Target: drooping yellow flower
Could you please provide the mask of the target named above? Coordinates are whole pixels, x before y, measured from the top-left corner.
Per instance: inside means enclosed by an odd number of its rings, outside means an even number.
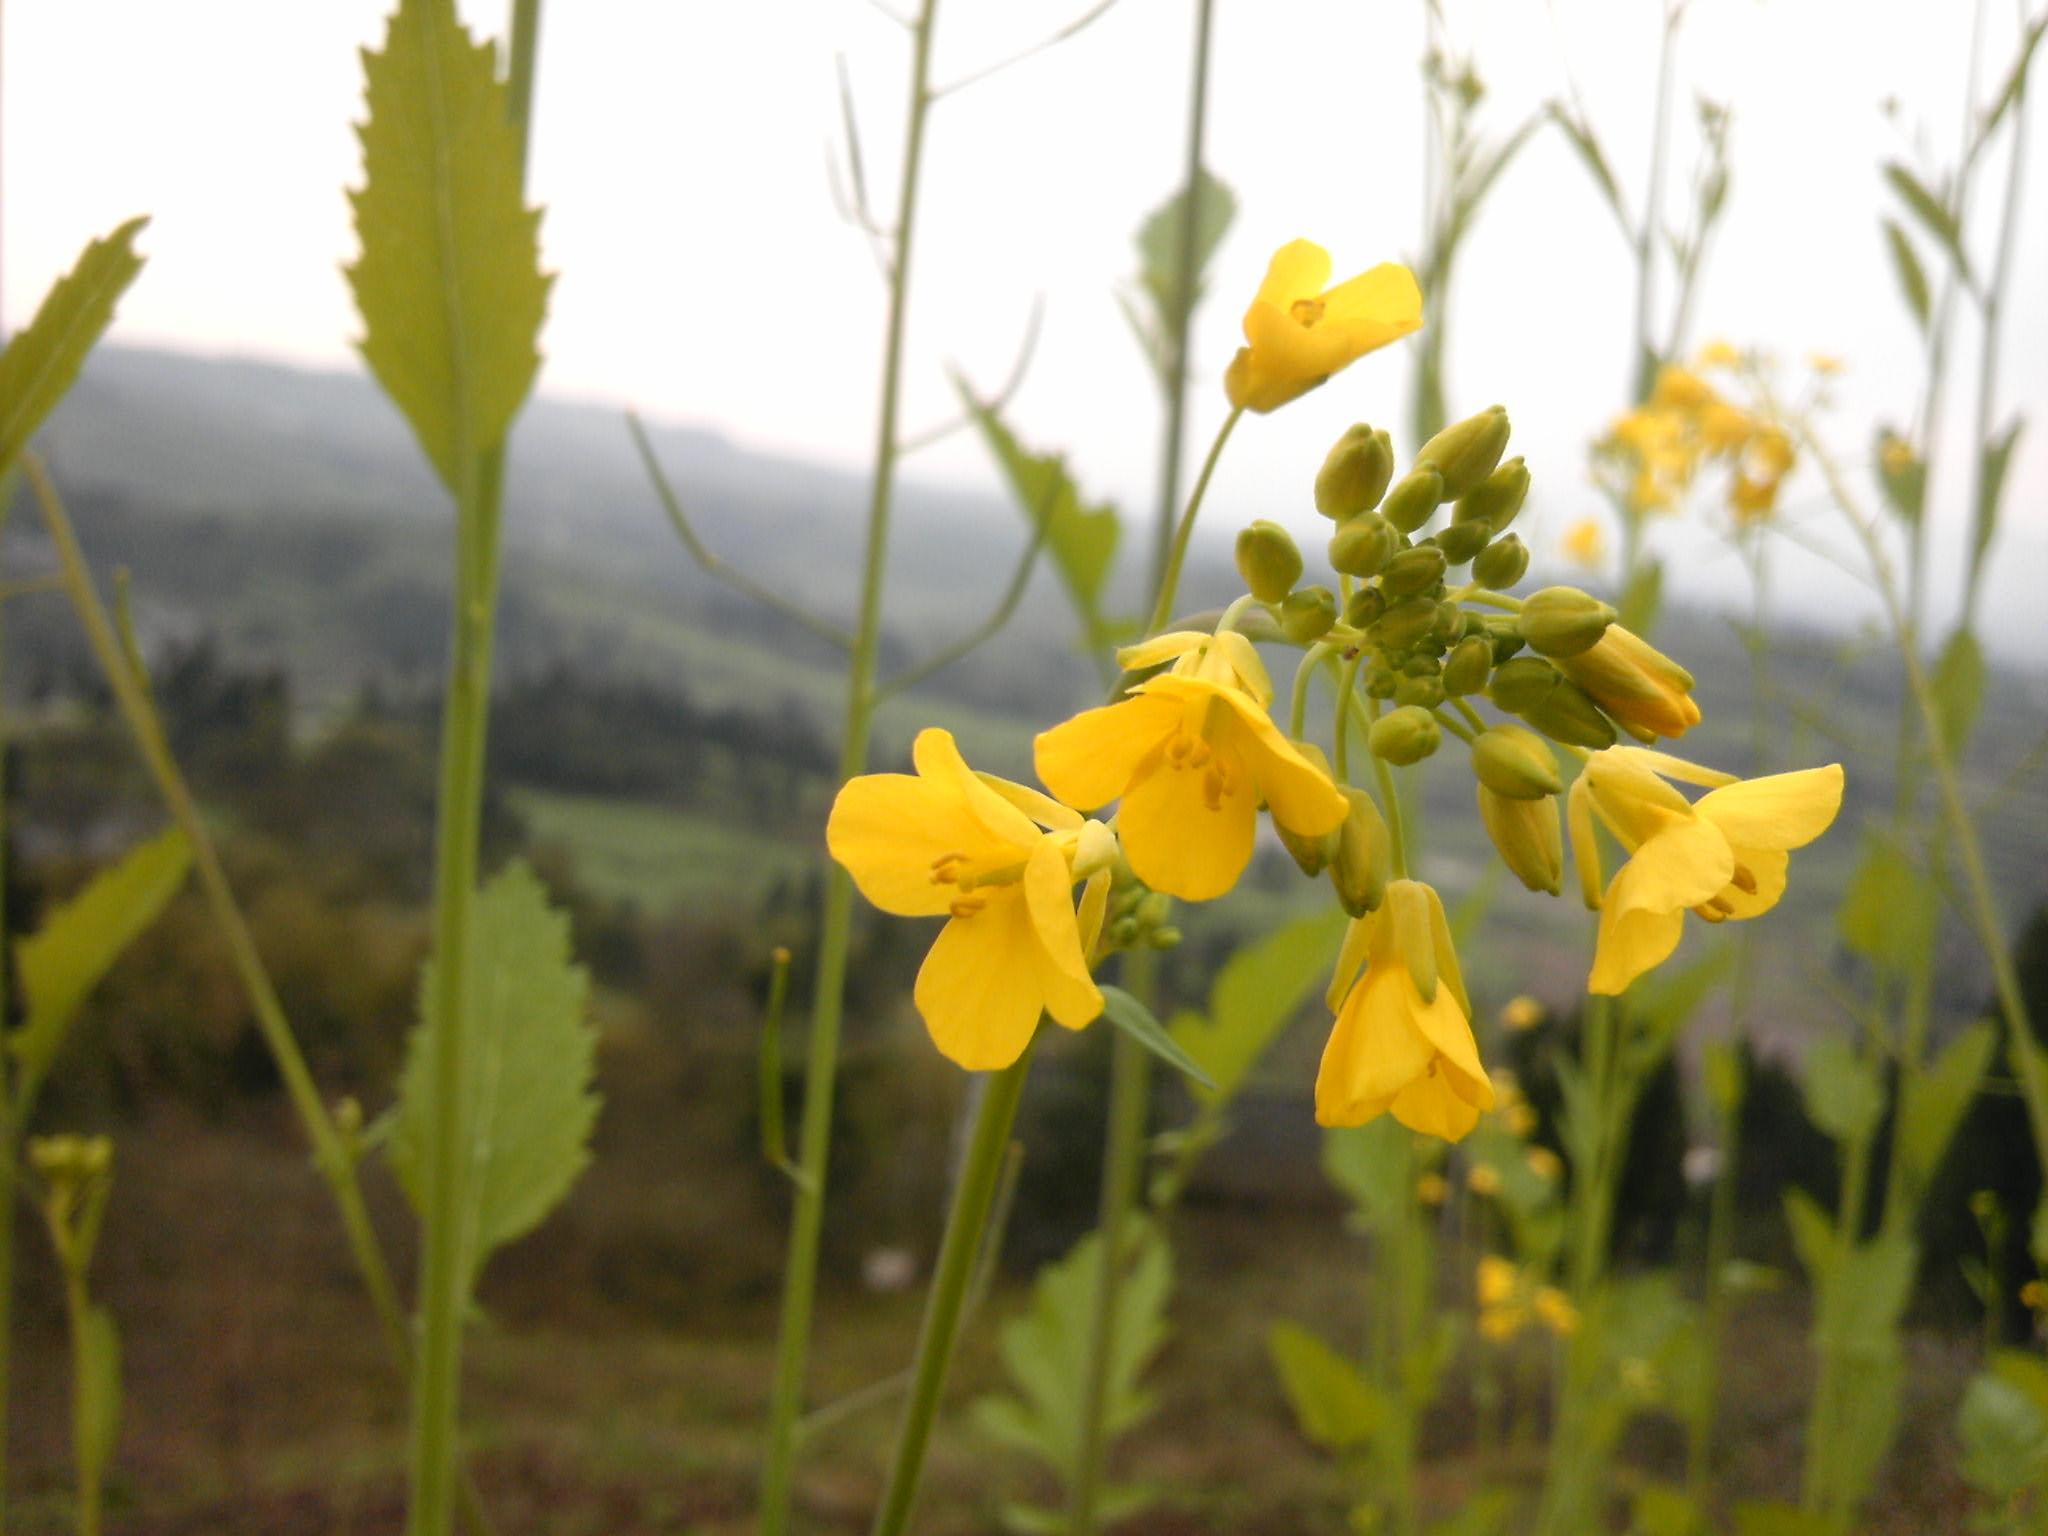
[[[1320,838],[1345,822],[1350,803],[1325,773],[1292,745],[1270,718],[1271,685],[1252,645],[1228,630],[1220,636],[1188,631],[1162,635],[1119,653],[1126,670],[1140,670],[1174,658],[1172,670],[1146,680],[1119,702],[1084,712],[1036,737],[1035,762],[1040,779],[1064,802],[1091,810],[1120,799],[1116,828],[1129,866],[1151,889],[1187,900],[1208,900],[1229,891],[1252,858],[1259,801],[1263,800],[1280,826],[1304,839]]]
[[[1441,902],[1432,887],[1410,879],[1390,882],[1382,906],[1350,924],[1329,994],[1337,1019],[1322,1057],[1315,1090],[1317,1121],[1326,1126],[1363,1124],[1388,1111],[1410,1129],[1454,1141],[1462,1138],[1495,1103],[1494,1091],[1481,1064],[1470,1023],[1470,1009]]]
[[[1702,712],[1690,696],[1695,681],[1685,669],[1619,623],[1611,624],[1592,647],[1572,657],[1552,658],[1554,666],[1595,700],[1624,729],[1674,740],[1700,721]]]
[[[1587,569],[1596,570],[1604,566],[1607,558],[1606,538],[1603,526],[1597,519],[1589,517],[1578,520],[1568,528],[1561,542],[1561,548],[1568,558]]]
[[[1420,328],[1423,322],[1421,291],[1408,267],[1386,262],[1331,288],[1332,262],[1327,250],[1307,240],[1294,240],[1275,252],[1260,288],[1244,316],[1243,329],[1248,345],[1237,352],[1226,373],[1226,391],[1233,406],[1264,414],[1304,394],[1362,356]]]
[[[1599,857],[1592,831],[1596,815],[1630,855],[1598,899],[1600,925],[1589,990],[1615,996],[1676,950],[1686,908],[1710,922],[1755,917],[1775,906],[1786,886],[1790,852],[1824,833],[1839,811],[1845,777],[1839,764],[1745,780],[1657,752],[1616,746],[1592,755],[1568,795],[1575,856],[1590,897],[1599,887]],[[1705,786],[1710,792],[1691,803],[1666,780]]]
[[[1101,925],[1115,841],[1107,829],[1036,791],[969,769],[948,731],[922,730],[914,744],[915,775],[884,773],[855,777],[836,796],[827,826],[827,847],[871,903],[898,916],[949,916],[917,976],[914,1000],[939,1051],[968,1070],[999,1070],[1019,1058],[1043,1013],[1076,1030],[1101,1015],[1103,1001],[1087,962]],[[1072,886],[1082,878],[1089,882],[1077,913]]]

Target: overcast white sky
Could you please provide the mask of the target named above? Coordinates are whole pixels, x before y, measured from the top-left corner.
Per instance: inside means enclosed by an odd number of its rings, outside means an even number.
[[[543,26],[533,182],[556,286],[543,387],[715,427],[753,445],[864,469],[870,454],[883,296],[863,243],[834,217],[823,168],[837,119],[834,55],[845,53],[859,96],[871,184],[888,201],[902,112],[904,35],[861,0],[554,0]],[[115,335],[126,341],[345,366],[355,323],[338,267],[354,250],[342,188],[358,178],[359,46],[379,37],[384,0],[5,0],[0,105],[0,313],[15,327],[88,236],[150,210],[149,268],[124,305]],[[947,412],[947,358],[991,387],[1005,373],[1035,292],[1047,297],[1045,337],[1012,419],[1030,442],[1066,446],[1087,486],[1149,515],[1158,426],[1156,397],[1111,296],[1134,265],[1129,233],[1180,178],[1192,6],[1185,0],[1124,0],[1073,41],[940,105],[932,126],[918,245],[908,404],[912,425]],[[1862,447],[1875,420],[1912,412],[1922,363],[1878,242],[1879,164],[1916,131],[1946,159],[1960,131],[1970,6],[1962,0],[1694,0],[1682,38],[1679,166],[1689,165],[1695,90],[1735,108],[1731,208],[1700,299],[1696,335],[1841,356],[1840,441]],[[1243,204],[1199,325],[1192,456],[1224,409],[1216,379],[1236,344],[1238,315],[1272,248],[1299,234],[1331,247],[1341,273],[1415,251],[1420,233],[1422,0],[1218,0],[1208,161]],[[1538,552],[1597,501],[1585,482],[1584,444],[1621,401],[1627,372],[1629,266],[1615,228],[1562,139],[1545,132],[1513,167],[1468,248],[1453,301],[1452,409],[1506,402],[1535,475]],[[1659,6],[1646,0],[1443,0],[1458,40],[1476,50],[1499,132],[1574,77],[1627,187],[1641,196]],[[2048,182],[2030,173],[2000,398],[2033,421],[2014,466],[2004,558],[1991,586],[1994,644],[2039,659],[2048,550]],[[1349,421],[1402,422],[1406,359],[1389,351],[1236,437],[1215,489],[1215,533],[1252,514],[1316,532],[1307,485],[1326,445]],[[1085,9],[1087,0],[943,0],[935,72],[942,82],[1002,55]],[[1725,601],[1742,590],[1734,565],[1696,535],[1668,528],[1692,582]],[[1836,614],[1863,598],[1819,561],[1787,552],[1788,589]],[[921,456],[912,473],[955,483],[993,483],[979,446],[963,437]],[[2013,5],[1988,0],[1985,89],[2011,53]],[[1942,539],[1962,539],[1961,483],[1943,487]],[[2035,111],[2028,163],[2048,167],[2047,112]],[[471,24],[496,31],[507,7],[464,2]]]

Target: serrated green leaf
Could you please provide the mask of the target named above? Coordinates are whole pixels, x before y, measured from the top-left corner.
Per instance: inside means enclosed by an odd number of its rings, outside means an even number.
[[[1938,911],[1934,887],[1891,840],[1873,832],[1866,834],[1865,849],[1836,916],[1843,944],[1881,970],[1891,973],[1926,956],[1932,943]]]
[[[1973,521],[1972,571],[1983,563],[1995,538],[2004,485],[2012,454],[2024,425],[2023,419],[2015,418],[2005,430],[1982,445],[1978,492]]]
[[[1267,1336],[1268,1351],[1303,1437],[1325,1451],[1340,1453],[1363,1448],[1379,1433],[1387,1418],[1388,1406],[1354,1363],[1337,1353],[1318,1335],[1290,1321],[1274,1323]]]
[[[1172,335],[1183,307],[1179,295],[1183,232],[1186,226],[1189,189],[1184,186],[1148,215],[1135,238],[1141,261],[1140,281],[1152,302],[1159,333]],[[1229,186],[1204,168],[1199,168],[1194,189],[1194,230],[1193,293],[1186,306],[1190,311],[1202,296],[1206,270],[1237,212],[1237,199]]]
[[[1100,608],[1103,590],[1120,538],[1120,523],[1113,504],[1085,502],[1059,454],[1034,454],[1022,446],[996,412],[978,400],[962,379],[953,381],[965,407],[976,420],[1019,505],[1033,525],[1045,529],[1045,544],[1092,647],[1111,630]]]
[[[1885,218],[1882,222],[1888,251],[1903,295],[1918,325],[1924,331],[1929,324],[1931,309],[1930,289],[1924,269],[1905,232],[1895,220]]]
[[[1211,988],[1207,1018],[1188,1010],[1174,1020],[1169,1033],[1194,1063],[1206,1072],[1216,1087],[1197,1091],[1206,1102],[1219,1107],[1237,1094],[1262,1055],[1316,985],[1318,969],[1325,964],[1347,921],[1341,911],[1333,909],[1289,923],[1256,943],[1233,954]]]
[[[459,1186],[468,1192],[470,1208],[463,1213],[464,1271],[472,1284],[493,1251],[536,1227],[565,1195],[589,1159],[588,1142],[600,1103],[591,1086],[597,1034],[587,1019],[588,974],[571,960],[568,918],[549,907],[542,884],[529,867],[516,861],[480,892],[474,908],[471,1013],[461,1024],[467,1034],[462,1116],[470,1168]],[[430,961],[422,978],[422,1021],[411,1033],[387,1152],[417,1210],[435,1109],[431,1086],[435,1031],[445,1022],[431,1015],[435,964]]]
[[[80,1475],[96,1485],[102,1483],[119,1437],[122,1402],[121,1350],[118,1331],[112,1316],[104,1306],[91,1305],[82,1318],[78,1346],[81,1355],[74,1408],[74,1452],[80,1464]]]
[[[384,48],[363,53],[368,118],[360,128],[365,184],[350,195],[362,254],[346,271],[365,328],[360,349],[373,374],[409,421],[422,449],[451,493],[464,502],[480,458],[501,446],[539,368],[537,342],[551,282],[539,269],[539,212],[524,201],[521,145],[491,45],[472,41],[449,0],[402,0],[389,22]]]
[[[1139,1000],[1121,988],[1105,985],[1100,988],[1104,1001],[1103,1018],[1161,1060],[1190,1078],[1202,1087],[1214,1091],[1217,1084]]]
[[[1807,1054],[1801,1088],[1809,1116],[1822,1131],[1840,1142],[1860,1140],[1874,1129],[1883,1108],[1883,1088],[1875,1065],[1859,1056],[1848,1040],[1831,1036],[1817,1043]]]
[[[132,246],[148,220],[139,216],[87,245],[68,274],[53,285],[30,322],[0,350],[0,477],[7,473],[36,430],[72,386],[86,358],[111,321],[115,305],[144,264]]]
[[[1969,280],[1970,266],[1955,219],[1938,198],[1901,162],[1891,161],[1882,168],[1885,178],[1920,224],[1943,246],[1965,281]]]
[[[1989,1023],[1980,1021],[1957,1035],[1929,1067],[1906,1076],[1901,1087],[1898,1126],[1902,1171],[1911,1188],[1923,1192],[1933,1177],[1983,1078],[1995,1048],[1997,1032]]]
[[[19,1067],[18,1099],[23,1106],[29,1104],[58,1054],[83,1003],[131,943],[151,925],[185,881],[190,867],[190,848],[183,832],[174,826],[131,851],[120,863],[100,873],[76,896],[52,912],[36,933],[15,941],[15,962],[24,995],[24,1022],[6,1042]]]
[[[1959,628],[1953,633],[1936,664],[1931,682],[1936,693],[1944,741],[1952,757],[1962,754],[1980,714],[1988,682],[1988,672],[1979,643],[1970,628]]]

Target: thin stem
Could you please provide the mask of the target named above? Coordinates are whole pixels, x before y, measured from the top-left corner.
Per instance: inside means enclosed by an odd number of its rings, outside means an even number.
[[[1639,403],[1649,397],[1659,360],[1650,339],[1655,269],[1655,236],[1659,225],[1668,142],[1668,112],[1677,28],[1683,4],[1666,5],[1651,128],[1651,158],[1645,204],[1636,234],[1637,281],[1634,325],[1636,360],[1633,399]]]
[[[923,1318],[910,1389],[883,1498],[873,1528],[874,1536],[900,1536],[910,1518],[928,1444],[951,1360],[983,1230],[1004,1167],[1009,1139],[1031,1060],[1033,1046],[1029,1044],[1017,1062],[988,1079],[955,1191]]]
[[[760,1536],[783,1536],[788,1529],[794,1489],[794,1466],[816,1292],[851,923],[852,884],[843,867],[830,866],[821,928],[798,1152],[800,1175],[793,1203],[760,1495]],[[938,0],[923,0],[914,26],[907,129],[900,177],[897,250],[889,270],[890,290],[879,412],[858,614],[849,668],[838,778],[843,782],[866,768],[871,733],[885,570],[897,453],[904,342],[924,136],[932,98],[928,76]]]
[[[1154,605],[1147,629],[1147,634],[1161,632],[1171,616],[1181,574],[1196,519],[1224,446],[1244,411],[1244,407],[1234,407],[1222,423],[1205,460],[1192,493],[1174,534],[1160,580]]]
[[[914,687],[962,659],[993,638],[1009,622],[1028,587],[1037,558],[1044,546],[1051,527],[1050,515],[1040,515],[1033,535],[1021,556],[998,604],[977,627],[900,675],[878,685],[873,693],[876,706]]]
[[[65,1252],[65,1300],[72,1369],[72,1432],[78,1536],[101,1536],[103,1491],[94,1456],[88,1447],[97,1430],[86,1408],[96,1389],[91,1382],[87,1340],[90,1305],[80,1261]],[[53,1235],[57,1235],[55,1217],[51,1218]]]
[[[1369,752],[1381,797],[1385,804],[1385,818],[1389,833],[1391,867],[1395,878],[1405,879],[1409,877],[1404,808],[1389,766],[1383,758]],[[1378,712],[1376,699],[1372,711],[1375,718]]]
[[[2019,218],[2027,139],[2027,101],[2024,79],[2012,109],[2013,121],[2007,178],[1992,271],[1984,290],[1981,305],[1982,333],[1977,394],[1972,507],[1972,541],[1965,585],[1962,628],[1973,625],[1991,543],[1993,507],[1987,504],[1988,460],[2002,340],[2001,317]]]
[[[1349,767],[1349,728],[1350,706],[1356,695],[1356,678],[1365,657],[1365,649],[1361,646],[1338,670],[1338,685],[1334,701],[1332,766],[1337,783],[1347,787],[1351,781]]]
[[[1335,655],[1338,648],[1325,642],[1317,642],[1306,650],[1296,670],[1291,689],[1289,735],[1296,741],[1303,739],[1306,725],[1306,713],[1310,683],[1313,675],[1325,658]]]
[[[1729,1296],[1723,1276],[1733,1255],[1736,1223],[1742,1111],[1747,1088],[1747,1071],[1738,1067],[1740,1074],[1721,1129],[1721,1156],[1710,1198],[1705,1263],[1703,1318],[1705,1345],[1700,1358],[1705,1377],[1699,1388],[1688,1434],[1687,1487],[1695,1508],[1706,1509],[1719,1382],[1720,1347],[1726,1332]]]
[[[981,67],[968,74],[932,90],[931,97],[936,100],[966,89],[1000,72],[1030,59],[1073,37],[1100,18],[1115,4],[1117,0],[1098,0],[1097,4],[1053,33],[1025,48]]]
[[[11,1380],[11,1339],[13,1318],[18,1136],[11,1053],[0,1048],[0,1536],[5,1533]],[[10,1031],[13,1021],[8,1007],[13,943],[7,900],[10,817],[9,745],[4,710],[0,710],[0,1032]],[[0,539],[4,537],[13,499],[11,486],[0,486]],[[0,626],[0,676],[4,676],[4,626]]]

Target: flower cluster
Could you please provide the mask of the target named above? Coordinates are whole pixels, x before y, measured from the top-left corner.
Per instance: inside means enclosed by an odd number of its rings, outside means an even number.
[[[1748,366],[1743,356],[1725,342],[1704,347],[1691,367],[1668,363],[1659,371],[1648,400],[1616,419],[1594,449],[1596,474],[1624,515],[1632,519],[1677,509],[1705,469],[1715,465],[1727,469],[1726,505],[1736,525],[1745,526],[1769,519],[1775,511],[1782,485],[1797,461],[1790,436],[1762,404],[1739,404],[1709,377],[1740,378]]]

